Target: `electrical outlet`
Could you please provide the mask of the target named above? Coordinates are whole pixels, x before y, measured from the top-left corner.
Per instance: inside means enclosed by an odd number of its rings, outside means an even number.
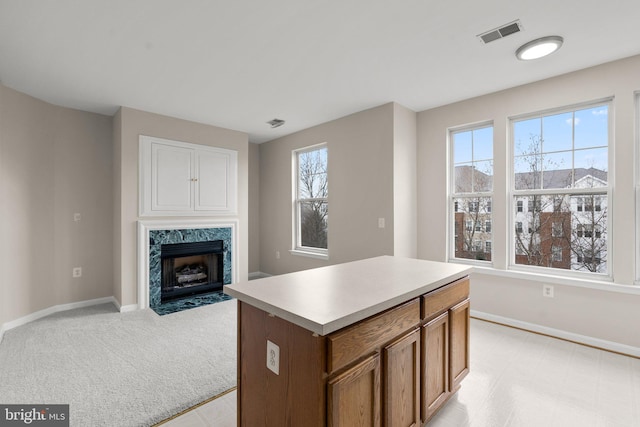
[[[268,340],[267,341],[267,349],[266,362],[267,368],[273,372],[277,375],[279,375],[279,354],[280,350],[278,345]]]
[[[280,251],[276,251],[276,259],[280,259]]]
[[[79,213],[74,213],[74,214],[73,218],[74,222],[79,222],[81,219],[81,214]]]
[[[72,271],[72,277],[75,278],[80,278],[82,275],[82,268],[80,267],[74,267]]]
[[[383,228],[385,228],[385,218],[378,218],[378,227],[382,229]]]
[[[543,296],[546,297],[553,298],[554,296],[554,289],[553,285],[548,284],[544,284],[543,287]]]

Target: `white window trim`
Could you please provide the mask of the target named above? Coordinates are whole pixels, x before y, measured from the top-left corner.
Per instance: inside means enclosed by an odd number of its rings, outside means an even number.
[[[327,149],[327,165],[328,163],[328,147],[326,142],[325,142],[297,149],[292,151],[292,239],[292,249],[288,252],[293,255],[325,260],[329,260],[329,249],[307,247],[300,245],[300,234],[299,230],[300,224],[297,204],[298,188],[298,155],[303,153],[325,148]],[[329,203],[329,196],[326,199],[327,206]]]
[[[613,136],[613,96],[592,101],[567,106],[508,117],[508,136],[507,140],[508,164],[508,201],[509,213],[508,220],[511,225],[509,228],[507,253],[509,258],[507,266],[508,270],[528,272],[545,276],[553,276],[591,279],[599,281],[614,281],[612,242],[613,238],[613,226],[612,215],[608,212],[607,219],[607,273],[603,274],[553,268],[523,265],[515,263],[516,250],[514,245],[515,239],[515,213],[516,206],[514,201],[517,196],[525,196],[537,194],[546,195],[578,193],[583,194],[603,193],[603,188],[591,188],[577,189],[568,193],[566,189],[515,190],[514,173],[515,169],[513,152],[514,130],[513,122],[545,116],[565,113],[605,104],[608,108],[608,166],[607,206],[613,206],[614,176],[611,172],[614,161],[613,157],[615,142]]]
[[[640,91],[636,91],[634,94],[635,100],[634,125],[634,132],[635,152],[636,154],[634,172],[635,194],[635,244],[636,251],[635,258],[635,278],[634,285],[639,286],[640,288],[640,250],[637,249],[640,242]]]
[[[593,277],[588,273],[581,274],[578,278],[574,276],[568,277],[564,275],[552,274],[548,274],[550,269],[544,268],[545,271],[519,271],[518,269],[506,270],[483,266],[474,266],[472,271],[482,274],[498,277],[503,277],[521,280],[525,280],[550,284],[555,284],[567,286],[609,291],[626,294],[640,295],[640,286],[616,283],[609,278],[598,275],[598,277]],[[551,269],[555,273],[557,269]]]
[[[495,132],[494,121],[488,120],[448,128],[446,139],[447,143],[446,158],[448,170],[446,188],[446,203],[447,225],[448,234],[446,241],[446,245],[447,261],[450,262],[483,266],[493,266],[495,249],[492,244],[491,261],[460,258],[455,258],[455,231],[454,210],[452,201],[455,195],[460,198],[483,197],[488,197],[491,201],[491,210],[494,211],[494,202],[495,182],[492,182],[492,192],[463,193],[457,194],[453,192],[452,186],[455,181],[455,169],[453,166],[453,151],[452,147],[453,141],[452,134],[460,132],[471,131],[477,129],[488,127],[492,127]],[[492,161],[495,161],[495,150],[493,150],[494,154]],[[494,147],[495,145],[495,133],[494,134]]]

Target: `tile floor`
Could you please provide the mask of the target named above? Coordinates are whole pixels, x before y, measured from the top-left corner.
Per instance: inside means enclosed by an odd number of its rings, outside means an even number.
[[[430,422],[428,427],[590,427],[625,427],[640,426],[640,360],[478,320],[471,319],[471,372],[463,382],[460,390]],[[166,423],[162,427],[219,427],[236,426],[236,392],[234,391]]]

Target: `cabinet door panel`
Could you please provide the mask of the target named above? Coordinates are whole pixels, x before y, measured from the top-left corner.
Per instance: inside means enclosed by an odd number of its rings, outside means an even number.
[[[161,144],[152,144],[152,179],[151,183],[152,199],[152,210],[157,211],[187,211],[193,209],[192,196],[192,171],[191,167],[192,161],[192,150]]]
[[[420,329],[417,329],[384,348],[384,410],[386,427],[412,427],[420,425]]]
[[[445,312],[425,325],[423,328],[422,349],[423,356],[422,373],[422,417],[425,422],[434,414],[447,399],[449,395],[449,357],[448,353],[449,341],[449,313]]]
[[[228,155],[205,152],[198,152],[196,155],[197,178],[196,185],[196,210],[228,210],[230,206],[229,192],[228,191],[229,185],[230,163]]]
[[[381,421],[380,413],[381,405],[380,360],[380,356],[376,354],[369,357],[328,382],[328,418],[330,427],[353,427],[357,426],[380,427]]]
[[[470,306],[470,302],[468,299],[450,309],[450,375],[451,391],[454,392],[460,387],[460,383],[469,371],[469,328]]]

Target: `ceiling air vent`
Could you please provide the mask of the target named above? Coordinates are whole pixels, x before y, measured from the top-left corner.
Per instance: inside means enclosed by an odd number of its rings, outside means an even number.
[[[523,29],[519,19],[510,23],[504,25],[498,28],[488,31],[477,36],[485,44],[489,43],[496,40],[500,39],[512,34],[519,32]]]
[[[272,128],[276,128],[285,124],[285,120],[275,118],[265,123],[269,124],[271,127]]]

